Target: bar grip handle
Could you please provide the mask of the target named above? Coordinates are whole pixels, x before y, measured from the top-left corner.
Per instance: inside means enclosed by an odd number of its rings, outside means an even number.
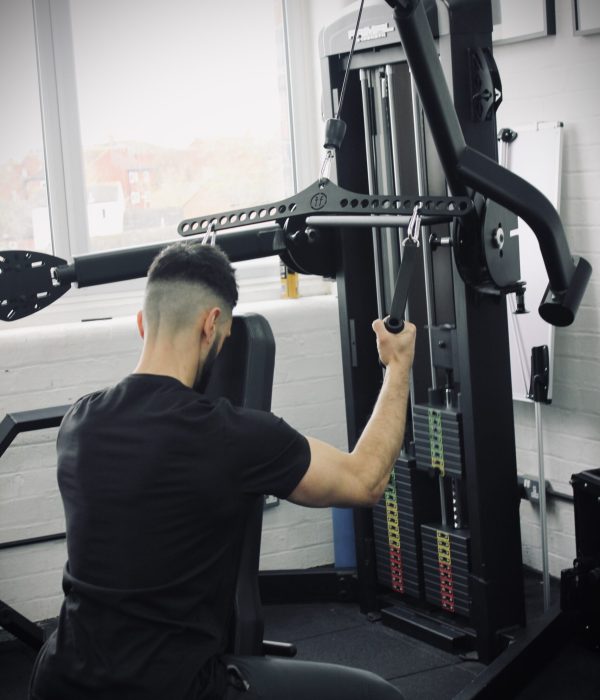
[[[390,317],[389,317],[384,320],[384,325],[387,331],[394,334],[397,334],[403,331],[405,324],[404,320]]]

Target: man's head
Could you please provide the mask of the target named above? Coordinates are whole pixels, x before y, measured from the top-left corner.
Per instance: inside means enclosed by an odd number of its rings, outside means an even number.
[[[143,312],[137,317],[140,330],[147,344],[179,347],[182,351],[196,349],[198,353],[198,382],[205,375],[230,332],[232,311],[238,300],[238,292],[234,271],[227,257],[220,249],[195,242],[180,242],[166,247],[154,260],[148,272]]]

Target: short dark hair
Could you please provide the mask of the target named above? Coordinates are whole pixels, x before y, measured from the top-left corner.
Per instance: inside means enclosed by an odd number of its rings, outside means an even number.
[[[148,284],[155,282],[188,282],[204,285],[232,309],[236,306],[238,299],[238,288],[235,277],[235,272],[226,254],[218,246],[202,245],[199,241],[189,242],[182,241],[169,245],[158,254],[151,265],[148,272]]]

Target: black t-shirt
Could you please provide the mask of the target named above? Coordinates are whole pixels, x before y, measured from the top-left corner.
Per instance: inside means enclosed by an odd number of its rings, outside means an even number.
[[[234,408],[226,399],[211,401],[171,377],[141,374],[128,376],[114,387],[84,397],[74,404],[63,420],[57,440],[59,485],[66,515],[68,559],[63,580],[65,596],[58,627],[41,652],[34,680],[34,698],[87,698],[112,700],[189,699],[219,697],[224,675],[216,657],[225,650],[243,530],[249,507],[258,494],[272,494],[285,499],[299,483],[310,463],[310,449],[306,439],[281,419],[265,412]]]

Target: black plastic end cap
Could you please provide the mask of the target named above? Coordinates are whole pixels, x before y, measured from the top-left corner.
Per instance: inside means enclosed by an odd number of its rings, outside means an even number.
[[[558,301],[543,301],[539,307],[539,314],[544,321],[554,326],[561,327],[565,327],[571,325],[575,317],[574,313],[569,309],[565,307]]]
[[[584,258],[577,258],[575,270],[567,288],[564,292],[554,293],[548,286],[539,308],[539,314],[544,320],[554,326],[563,327],[571,325],[574,320],[592,272],[592,268],[589,262]]]

